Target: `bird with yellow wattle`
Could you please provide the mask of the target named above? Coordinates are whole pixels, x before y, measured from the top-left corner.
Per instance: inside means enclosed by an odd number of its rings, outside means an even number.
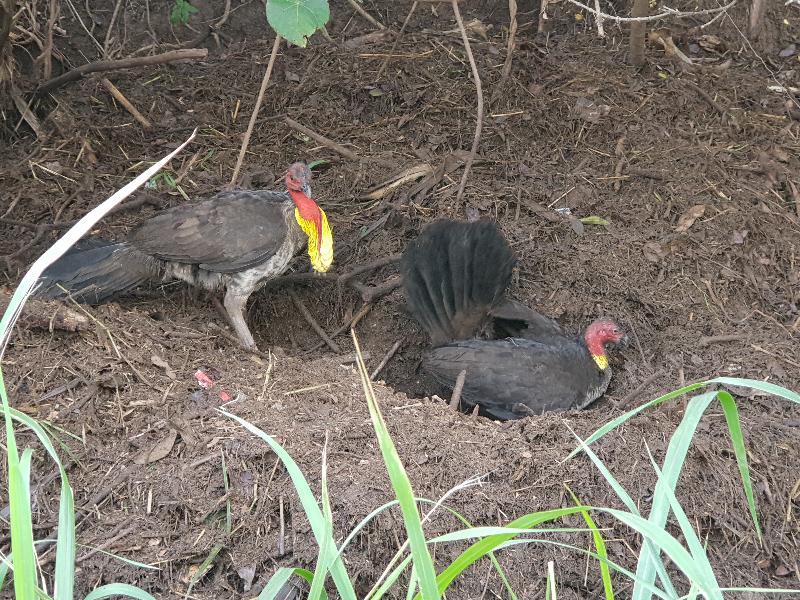
[[[313,270],[327,273],[334,260],[333,235],[326,214],[311,197],[311,171],[305,163],[298,162],[291,165],[285,174],[286,192],[267,190],[240,190],[224,191],[196,204],[176,206],[151,217],[130,233],[125,241],[112,242],[96,238],[83,239],[43,273],[37,295],[52,298],[70,296],[78,301],[95,304],[105,302],[145,282],[179,280],[210,291],[225,290],[224,306],[239,339],[245,348],[254,349],[256,344],[244,318],[244,309],[250,295],[271,279],[285,272],[292,258],[306,246]]]

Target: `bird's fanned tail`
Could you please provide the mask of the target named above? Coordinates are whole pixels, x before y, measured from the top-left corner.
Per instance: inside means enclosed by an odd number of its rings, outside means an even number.
[[[117,243],[94,238],[81,240],[45,271],[39,281],[40,285],[36,292],[36,296],[48,298],[64,298],[68,295],[80,302],[91,304],[100,304],[149,280],[157,279],[159,275],[159,266],[158,261],[149,256],[138,251],[125,242]]]
[[[511,250],[495,223],[488,221],[466,222],[437,221],[426,228],[405,250],[401,263],[404,287],[411,312],[429,334],[435,347],[453,340],[468,339],[475,336],[487,322],[490,310],[502,301],[505,289],[509,285],[515,260]]]

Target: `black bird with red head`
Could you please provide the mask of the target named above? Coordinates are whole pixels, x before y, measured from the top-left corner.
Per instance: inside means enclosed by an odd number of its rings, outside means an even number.
[[[612,320],[600,319],[590,324],[581,336],[573,336],[565,332],[556,322],[505,296],[515,262],[511,249],[496,225],[488,221],[471,222],[439,221],[427,227],[405,250],[401,263],[404,287],[411,312],[431,337],[434,348],[423,357],[423,368],[445,387],[452,388],[461,371],[467,371],[461,397],[467,405],[479,405],[483,414],[500,419],[514,419],[543,412],[585,408],[604,393],[612,379],[606,346],[626,342],[625,334]]]

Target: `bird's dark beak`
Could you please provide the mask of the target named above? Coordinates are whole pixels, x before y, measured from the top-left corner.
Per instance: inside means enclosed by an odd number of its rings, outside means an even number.
[[[302,188],[303,192],[306,196],[306,197],[311,198],[312,196],[312,192],[310,184],[308,182],[304,183]]]
[[[623,335],[617,345],[618,345],[619,348],[624,349],[628,347],[630,343],[630,339],[628,335]]]

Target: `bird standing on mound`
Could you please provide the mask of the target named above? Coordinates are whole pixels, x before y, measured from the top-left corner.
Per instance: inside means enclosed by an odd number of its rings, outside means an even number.
[[[597,320],[589,325],[582,337],[576,338],[564,332],[556,322],[504,296],[516,261],[509,246],[496,225],[488,221],[471,222],[437,221],[426,228],[405,250],[400,264],[410,312],[430,335],[434,348],[423,357],[423,368],[445,387],[453,388],[460,372],[465,369],[466,377],[461,397],[469,405],[479,404],[483,413],[498,419],[515,419],[542,412],[584,408],[604,393],[612,377],[605,345],[624,341],[625,336],[616,324],[608,320]]]
[[[94,238],[80,241],[43,274],[37,295],[52,298],[65,297],[64,287],[78,302],[101,303],[147,281],[167,281],[177,279],[210,291],[225,289],[224,306],[239,339],[247,349],[255,348],[255,341],[244,319],[244,309],[251,294],[271,279],[283,273],[294,255],[306,245],[313,270],[326,273],[333,261],[333,238],[325,213],[311,198],[311,170],[303,163],[294,163],[288,169],[285,179],[288,192],[239,190],[223,192],[197,204],[177,206],[157,214],[132,231],[125,242],[110,242]]]

